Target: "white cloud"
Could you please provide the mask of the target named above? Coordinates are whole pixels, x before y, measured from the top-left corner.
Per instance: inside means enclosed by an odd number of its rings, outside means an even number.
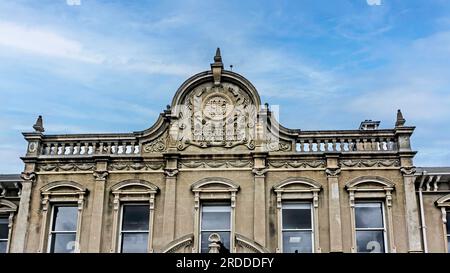
[[[6,47],[27,52],[41,55],[71,59],[91,63],[101,63],[104,58],[100,55],[88,52],[80,42],[67,38],[49,30],[42,29],[34,27],[26,26],[8,22],[0,22],[0,45]]]

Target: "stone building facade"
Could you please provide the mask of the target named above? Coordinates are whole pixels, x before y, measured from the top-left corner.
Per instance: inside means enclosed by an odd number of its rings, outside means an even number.
[[[224,69],[221,56],[218,49],[210,70],[199,73],[186,80],[175,93],[172,101],[149,129],[123,134],[87,134],[53,135],[44,134],[43,120],[39,117],[32,132],[23,133],[28,145],[26,154],[22,157],[25,167],[21,175],[0,175],[0,251],[5,252],[298,252],[447,252],[449,246],[450,168],[415,168],[413,161],[416,152],[411,149],[410,139],[415,127],[405,125],[405,120],[399,110],[394,129],[378,129],[379,122],[367,120],[354,130],[307,131],[286,128],[279,124],[268,104],[262,105],[256,88],[241,75]]]

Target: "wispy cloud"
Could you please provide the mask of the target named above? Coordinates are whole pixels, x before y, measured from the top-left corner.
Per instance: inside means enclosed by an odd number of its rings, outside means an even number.
[[[21,25],[9,22],[0,22],[0,45],[15,50],[22,50],[26,52],[53,57],[66,58],[91,63],[100,63],[104,60],[102,57],[94,53],[88,52],[80,42],[66,38],[52,31],[34,27]]]

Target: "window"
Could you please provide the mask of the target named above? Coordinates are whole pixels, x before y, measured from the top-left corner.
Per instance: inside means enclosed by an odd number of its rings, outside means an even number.
[[[78,208],[76,205],[55,205],[53,208],[53,214],[50,235],[50,247],[49,252],[54,253],[71,253],[75,252],[76,247],[76,243]]]
[[[283,253],[309,253],[313,251],[313,224],[311,203],[298,203],[284,202],[282,205],[282,221]]]
[[[448,253],[450,253],[450,211],[449,209],[446,213],[446,230],[447,242],[447,246],[448,250],[447,248]]]
[[[365,252],[378,253],[385,252],[385,231],[386,233],[383,206],[383,202],[355,202],[355,216],[356,238],[357,252]]]
[[[8,217],[4,216],[0,216],[0,253],[6,253],[8,242],[9,229],[8,224],[9,226],[9,221]]]
[[[208,247],[209,243],[208,238],[212,233],[216,233],[220,236],[222,245],[221,248],[225,247],[229,252],[230,248],[231,222],[231,205],[228,203],[202,203],[201,224],[201,231],[200,229],[201,236],[200,240],[201,244],[200,248],[202,253],[206,253],[210,251]]]
[[[120,252],[125,253],[145,253],[147,252],[149,232],[149,220],[150,210],[148,204],[126,204],[122,206],[122,221],[120,233]]]

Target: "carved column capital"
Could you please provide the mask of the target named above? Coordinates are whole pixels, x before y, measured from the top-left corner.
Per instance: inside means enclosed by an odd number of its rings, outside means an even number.
[[[93,174],[95,178],[96,181],[105,181],[107,177],[109,174],[109,172],[104,170],[102,171],[94,171]]]
[[[21,175],[22,180],[23,178],[23,182],[29,182],[34,183],[36,180],[36,173],[34,172],[22,172]]]
[[[409,166],[411,167],[401,167],[400,170],[401,172],[404,176],[409,175],[407,176],[411,175],[414,175],[416,171],[416,168],[413,166]]]
[[[339,168],[327,168],[325,171],[328,177],[335,177],[339,175],[341,171],[341,169]]]
[[[170,169],[166,168],[165,170],[164,168],[164,172],[167,177],[173,177],[178,176],[176,175],[180,172],[179,171],[178,169]]]
[[[266,168],[254,168],[253,167],[252,172],[255,176],[256,177],[265,177],[265,173],[269,170]]]

